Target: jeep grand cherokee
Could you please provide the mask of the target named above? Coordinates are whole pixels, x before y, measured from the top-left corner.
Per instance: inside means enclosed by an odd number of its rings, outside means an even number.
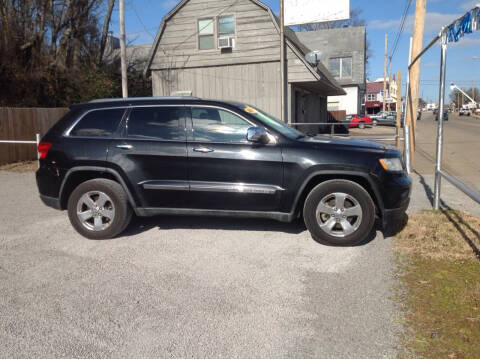
[[[133,212],[138,216],[169,215],[201,215],[269,218],[289,222],[302,217],[313,238],[320,242],[338,245],[354,245],[364,240],[373,229],[376,215],[380,217],[385,227],[408,207],[411,181],[405,170],[399,151],[375,142],[305,136],[259,109],[245,104],[189,98],[152,98],[97,100],[89,103],[71,106],[70,112],[52,127],[39,143],[40,167],[36,174],[40,196],[45,204],[60,210],[67,210],[72,226],[83,236],[93,239],[111,238],[120,234],[127,227]]]

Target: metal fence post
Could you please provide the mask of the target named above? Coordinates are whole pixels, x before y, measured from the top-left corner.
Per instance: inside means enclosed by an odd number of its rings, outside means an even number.
[[[441,169],[442,157],[443,135],[443,123],[445,88],[446,66],[446,62],[447,44],[446,37],[444,34],[442,38],[441,52],[440,75],[439,103],[438,117],[437,138],[436,155],[435,174],[434,197],[434,209],[438,211],[440,203],[441,181]]]
[[[40,153],[38,151],[38,146],[40,142],[40,134],[37,133],[36,136],[36,145],[37,155],[38,169],[40,166],[40,161],[39,163],[40,157]]]
[[[405,99],[403,115],[404,135],[404,146],[405,162],[408,174],[412,173],[411,172],[410,141],[410,127],[407,123],[407,111],[409,100],[410,75],[410,71],[407,71],[407,77],[406,86]],[[412,38],[410,38],[409,58],[408,61],[409,67],[411,66],[412,46]]]

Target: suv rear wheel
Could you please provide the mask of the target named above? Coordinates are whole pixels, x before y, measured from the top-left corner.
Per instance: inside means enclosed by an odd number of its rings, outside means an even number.
[[[93,179],[85,182],[79,185],[71,194],[68,201],[68,213],[70,221],[75,230],[82,235],[90,239],[106,239],[114,237],[120,233],[126,228],[130,221],[132,213],[125,193],[120,184],[114,181],[106,179]]]
[[[304,206],[304,221],[313,238],[319,242],[335,245],[346,246],[356,245],[364,240],[372,230],[375,222],[375,209],[373,201],[368,192],[361,186],[354,182],[346,180],[330,180],[317,185],[309,194],[306,199]]]

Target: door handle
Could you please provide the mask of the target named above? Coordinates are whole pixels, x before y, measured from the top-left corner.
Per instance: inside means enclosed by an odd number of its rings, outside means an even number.
[[[132,145],[124,144],[119,144],[121,145],[116,145],[116,148],[129,150],[133,148],[133,146]]]
[[[214,152],[214,150],[210,148],[204,147],[196,147],[198,148],[193,148],[193,151],[203,153],[207,153]]]

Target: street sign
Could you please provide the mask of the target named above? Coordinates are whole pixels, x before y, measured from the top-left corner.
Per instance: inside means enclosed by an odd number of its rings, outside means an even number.
[[[285,24],[286,26],[310,23],[314,23],[349,19],[350,13],[350,0],[345,0],[285,0]]]

